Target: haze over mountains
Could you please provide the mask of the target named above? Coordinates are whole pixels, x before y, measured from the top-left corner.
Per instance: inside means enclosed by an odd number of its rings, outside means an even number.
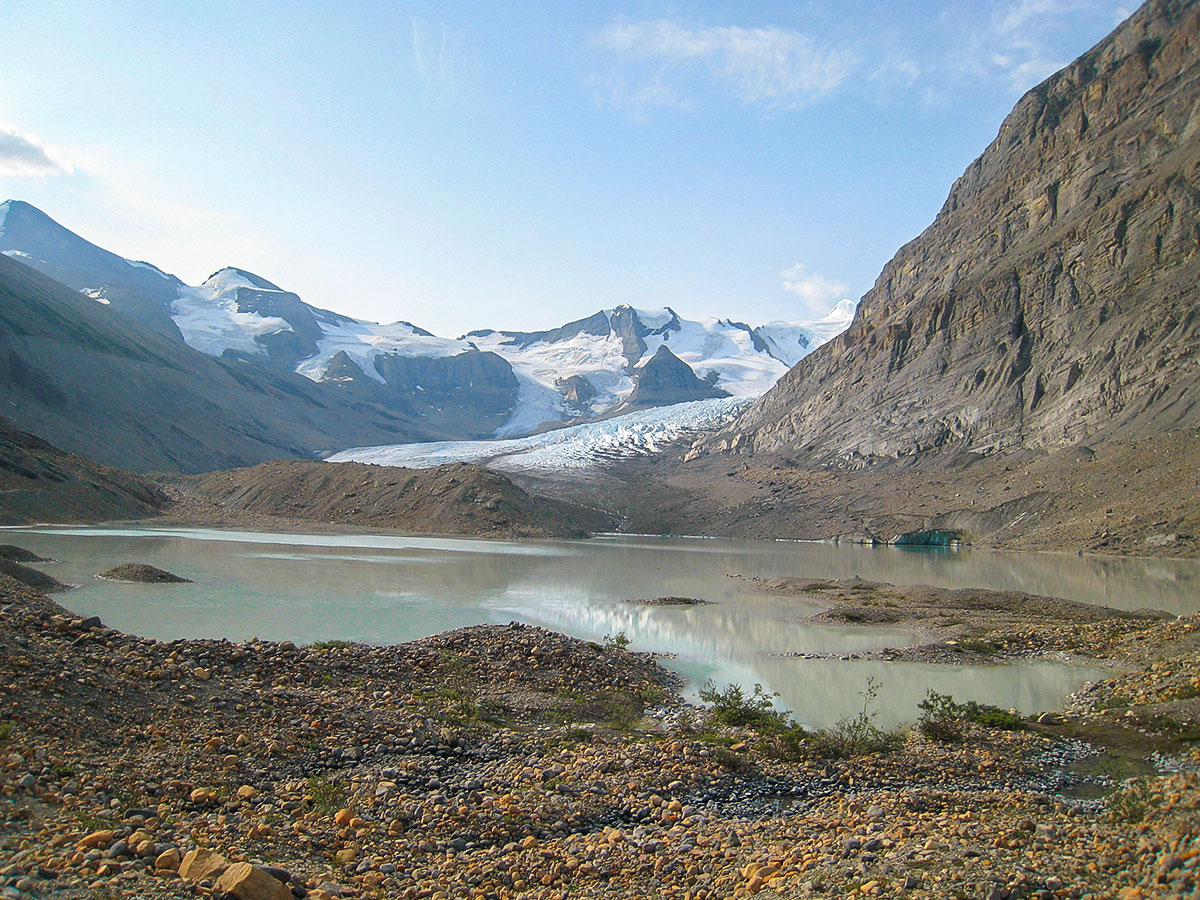
[[[759,396],[796,362],[847,325],[855,307],[846,300],[821,320],[805,323],[774,322],[755,327],[727,319],[686,320],[670,309],[642,310],[622,305],[542,333],[478,330],[458,338],[442,338],[404,320],[382,326],[310,306],[297,295],[253,273],[233,267],[221,269],[197,286],[190,286],[148,263],[123,259],[77,236],[29,204],[12,200],[0,205],[0,252],[59,281],[165,337],[211,356],[281,373],[296,373],[334,388],[350,403],[378,407],[405,420],[409,431],[396,437],[412,440],[523,435],[544,427],[595,419],[624,411],[721,396]]]

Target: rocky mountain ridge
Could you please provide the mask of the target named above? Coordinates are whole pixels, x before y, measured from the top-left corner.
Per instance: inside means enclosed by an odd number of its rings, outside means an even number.
[[[846,332],[798,364],[740,420],[693,452],[776,453],[804,463],[850,469],[883,465],[951,466],[978,456],[1022,450],[1049,452],[1072,445],[1149,436],[1200,424],[1200,144],[1200,11],[1192,0],[1151,0],[1099,45],[1025,95],[1002,125],[996,139],[957,181],[936,220],[887,264]]]
[[[217,271],[198,286],[190,286],[150,264],[122,258],[84,240],[25,202],[0,203],[0,252],[30,266],[166,336],[214,357],[241,360],[335,385],[347,397],[423,421],[424,431],[464,439],[527,434],[542,428],[606,417],[628,403],[645,368],[663,344],[692,372],[670,395],[682,401],[714,396],[713,389],[739,396],[759,396],[799,359],[845,326],[853,309],[843,304],[822,320],[798,323],[774,322],[754,328],[728,319],[686,320],[670,309],[644,310],[621,305],[544,332],[477,330],[458,338],[441,338],[409,322],[371,323],[308,305],[299,295],[244,269],[229,267]],[[636,405],[659,392],[646,389]],[[692,392],[682,390],[683,383],[699,385]]]
[[[0,397],[5,415],[20,429],[104,464],[142,471],[199,471],[255,463],[276,457],[312,457],[356,444],[440,437],[422,421],[340,393],[335,385],[321,384],[245,360],[212,358],[117,312],[8,257],[0,255]]]

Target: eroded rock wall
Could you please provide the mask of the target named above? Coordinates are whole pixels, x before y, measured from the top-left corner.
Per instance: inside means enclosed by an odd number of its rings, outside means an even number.
[[[706,451],[779,452],[814,463],[852,468],[880,462],[953,457],[948,451],[1052,450],[1081,442],[1137,437],[1200,424],[1200,9],[1195,1],[1157,0],[1147,4],[1096,48],[1025,95],[1003,124],[996,139],[956,182],[935,222],[887,263],[847,332],[799,363],[747,415],[701,449]]]

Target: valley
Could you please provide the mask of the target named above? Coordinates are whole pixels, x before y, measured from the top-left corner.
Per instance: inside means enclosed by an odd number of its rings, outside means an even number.
[[[356,208],[323,205],[320,233],[386,206],[386,233],[338,251],[306,247],[330,265],[310,297],[402,296],[394,322],[319,308],[297,290],[229,265],[192,283],[78,235],[29,201],[0,203],[0,898],[58,900],[568,900],[573,897],[1185,900],[1200,884],[1200,2],[1149,0],[1067,65],[1046,46],[1022,64],[1038,20],[1082,14],[1084,5],[1011,4],[974,17],[961,78],[1021,80],[1024,93],[925,228],[896,251],[857,304],[843,283],[795,261],[774,281],[795,314],[744,319],[765,307],[761,278],[716,314],[689,318],[681,300],[712,309],[712,262],[695,237],[722,216],[742,225],[710,257],[755,253],[768,231],[793,229],[793,243],[869,228],[886,90],[859,123],[853,179],[790,198],[791,185],[754,183],[779,134],[833,96],[863,116],[853,92],[885,75],[945,80],[874,45],[881,69],[783,26],[689,29],[621,14],[578,46],[611,56],[613,84],[592,72],[599,109],[641,65],[649,75],[618,154],[579,143],[549,165],[529,165],[539,196],[555,196],[539,215],[503,184],[473,182],[457,138],[421,170],[400,149],[372,178],[427,176],[438,208],[381,194]],[[435,119],[400,144],[438,134],[445,116],[508,166],[520,155],[432,82],[476,61],[442,30],[442,59],[411,44]],[[0,121],[0,178],[71,179],[72,192],[98,175]],[[564,324],[504,320],[544,297],[518,297],[514,284],[611,293]],[[952,136],[931,93],[882,149],[900,155],[909,132],[923,134],[931,167]],[[718,157],[684,164],[691,146],[742,132],[763,141],[735,175]],[[440,296],[495,317],[441,337],[417,323]],[[687,126],[699,82],[724,83],[728,129]],[[270,239],[195,233],[257,268],[274,254]],[[338,145],[390,116],[364,110],[328,125]],[[624,179],[635,146],[679,169]],[[786,152],[817,166],[814,134],[789,131]],[[444,294],[419,288],[428,259],[448,260]],[[623,221],[577,233],[611,198]],[[825,221],[782,211],[844,198]],[[669,270],[664,246],[690,247],[691,267]],[[557,229],[561,259],[545,259],[536,239]],[[568,191],[567,158],[598,196]],[[643,230],[639,216],[687,200]],[[920,22],[929,41],[955,16]],[[540,103],[570,86],[538,81]]]

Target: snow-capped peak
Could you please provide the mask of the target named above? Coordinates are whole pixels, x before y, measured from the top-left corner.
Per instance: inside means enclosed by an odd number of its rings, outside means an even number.
[[[857,302],[847,298],[839,301],[827,315],[817,320],[813,324],[815,325],[836,323],[848,325],[852,320],[857,308]]]
[[[239,288],[247,288],[253,290],[283,292],[282,288],[248,271],[234,267],[225,267],[212,274],[203,282],[202,287],[212,292],[214,296],[220,295]]]
[[[678,322],[678,315],[669,307],[646,309],[631,307],[625,307],[630,309],[644,326],[652,331],[658,330],[670,325],[673,321]]]

